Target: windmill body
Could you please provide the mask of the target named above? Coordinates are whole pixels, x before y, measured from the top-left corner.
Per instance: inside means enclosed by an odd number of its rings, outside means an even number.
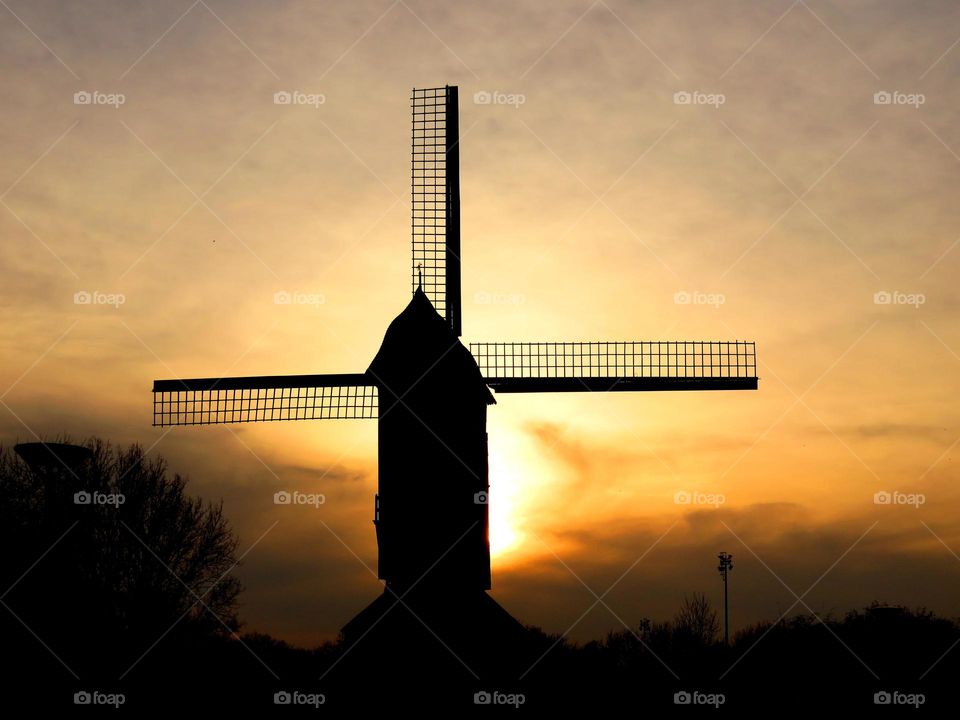
[[[494,402],[474,358],[433,306],[419,287],[406,309],[390,324],[383,342],[367,373],[377,381],[379,397],[378,444],[378,492],[375,502],[375,521],[379,556],[379,575],[391,590],[401,594],[417,583],[475,590],[490,589],[490,558],[488,532],[487,405]]]

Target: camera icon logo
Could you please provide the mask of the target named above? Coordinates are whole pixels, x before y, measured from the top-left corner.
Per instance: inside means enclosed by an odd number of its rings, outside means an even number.
[[[91,292],[83,291],[79,291],[74,294],[73,298],[74,304],[83,305],[91,304],[92,298]]]
[[[87,91],[79,91],[74,93],[73,98],[74,104],[79,105],[88,105],[92,103],[92,94]]]
[[[480,491],[474,494],[474,504],[481,504],[485,505],[488,504],[488,493],[485,491]]]
[[[892,498],[892,493],[885,491],[880,491],[874,494],[873,499],[874,503],[878,505],[887,505],[891,504]]]
[[[492,94],[488,91],[479,91],[473,94],[473,98],[474,104],[481,105],[487,105],[491,104],[492,100]]]
[[[892,104],[893,97],[891,92],[887,91],[879,91],[874,93],[873,99],[875,105],[888,105]]]
[[[889,692],[885,691],[881,691],[874,694],[874,704],[881,705],[887,705],[891,704],[892,700],[892,696]]]
[[[279,91],[273,94],[273,100],[274,104],[279,105],[287,105],[291,104],[292,100],[292,93],[285,91]]]
[[[286,691],[280,691],[274,694],[274,704],[281,705],[287,705],[292,703],[292,697],[290,693]]]
[[[674,93],[673,100],[674,104],[681,105],[688,105],[692,103],[692,93],[685,91],[679,91]]]
[[[291,504],[292,498],[291,494],[287,491],[278,491],[273,495],[274,504],[281,505],[287,505]]]
[[[687,705],[691,704],[692,700],[692,694],[686,691],[680,691],[674,694],[674,703],[678,705]]]
[[[486,691],[481,691],[474,694],[474,704],[481,705],[487,705],[492,703],[492,697],[490,693]]]
[[[91,504],[92,498],[91,494],[87,491],[79,491],[73,495],[74,504],[81,505],[87,505]]]
[[[80,691],[74,694],[73,699],[74,704],[81,705],[89,705],[92,701],[92,697],[90,693],[86,691]]]

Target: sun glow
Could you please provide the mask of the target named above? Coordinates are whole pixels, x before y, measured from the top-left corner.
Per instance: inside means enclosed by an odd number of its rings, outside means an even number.
[[[519,547],[523,538],[520,515],[522,496],[517,478],[518,463],[509,454],[501,451],[491,451],[489,459],[490,484],[491,488],[489,502],[489,528],[491,555],[498,558],[508,554]]]

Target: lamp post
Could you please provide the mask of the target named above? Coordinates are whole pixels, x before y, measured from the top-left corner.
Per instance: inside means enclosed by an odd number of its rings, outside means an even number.
[[[720,572],[724,586],[724,643],[729,646],[729,626],[728,603],[728,573],[733,567],[731,554],[726,552],[720,552],[718,556],[719,560],[718,572]]]

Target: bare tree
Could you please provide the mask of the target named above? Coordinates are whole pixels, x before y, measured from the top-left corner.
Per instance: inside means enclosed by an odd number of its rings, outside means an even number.
[[[717,641],[720,630],[720,623],[718,615],[704,593],[695,593],[691,596],[685,596],[682,604],[673,621],[674,631],[681,636],[703,645],[710,645]]]
[[[236,613],[241,584],[230,574],[236,564],[237,540],[219,505],[186,494],[187,478],[169,473],[163,457],[147,458],[139,445],[117,449],[98,439],[87,442],[91,458],[73,468],[57,462],[29,467],[8,448],[0,448],[0,539],[5,550],[0,569],[5,588],[20,578],[7,600],[31,628],[77,648],[125,643],[139,648],[169,631],[169,637],[194,638],[228,635],[240,628]]]

